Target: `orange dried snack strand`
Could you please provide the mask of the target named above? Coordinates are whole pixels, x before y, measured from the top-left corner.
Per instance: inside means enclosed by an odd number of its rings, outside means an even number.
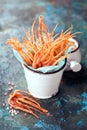
[[[33,62],[34,57],[32,53],[30,51],[29,49],[27,53],[31,61]]]
[[[33,44],[27,39],[23,38],[23,41],[26,48],[30,48],[35,54],[37,52],[37,48],[35,44]]]
[[[49,33],[49,31],[43,19],[43,16],[40,16],[39,19],[39,25],[35,33],[35,29],[36,19],[34,21],[32,25],[31,32],[29,31],[24,30],[27,38],[28,39],[24,38],[23,37],[24,46],[18,41],[18,39],[14,38],[8,41],[7,44],[12,44],[12,46],[15,50],[19,51],[18,52],[26,63],[28,65],[32,66],[33,68],[37,68],[41,67],[45,65],[49,65],[54,64],[55,60],[59,60],[57,59],[61,57],[64,55],[66,56],[65,52],[71,45],[72,47],[71,43],[69,46],[68,43],[68,39],[74,37],[76,33],[71,34],[72,30],[71,32],[72,28],[72,26],[65,31],[66,32],[61,31],[60,35],[56,34],[59,36],[53,36],[54,34],[54,32],[57,26],[55,26],[55,27],[51,33]],[[24,47],[26,48],[22,48]],[[23,50],[25,49],[25,51]]]
[[[19,98],[18,101],[20,101],[25,104],[30,105],[29,108],[32,108],[37,111],[42,112],[48,113],[47,112],[49,111],[43,108],[39,105],[37,105],[30,101],[26,100],[23,98]],[[28,107],[27,106],[27,108],[28,108]]]
[[[31,110],[31,107],[28,106],[19,102],[18,100],[17,103],[19,105],[16,107],[17,110],[19,108],[19,110],[25,111],[23,111],[28,113],[31,114],[37,118],[39,117]],[[19,106],[19,107],[18,107]]]
[[[32,65],[33,57],[31,53],[30,52],[26,52],[22,50],[19,52],[19,53],[25,62],[28,63],[28,65]],[[24,56],[25,56],[25,57],[24,58]],[[26,62],[26,61],[27,61],[28,62]]]
[[[40,52],[42,51],[39,50],[34,56],[34,58],[32,66],[33,68],[37,68],[38,65],[40,68],[40,62],[41,56],[44,54]]]
[[[73,45],[73,43],[70,43],[70,45],[67,45],[60,53],[55,56],[56,59],[58,59],[62,54],[65,55],[64,52],[68,50],[69,47]],[[62,58],[62,57],[61,56],[61,58]]]
[[[28,43],[24,43],[24,45],[26,52],[28,55],[31,61],[33,61],[34,58],[33,49],[32,47],[30,51],[30,47]],[[35,53],[35,50],[34,51]]]
[[[17,101],[16,92],[14,92],[12,96],[11,94],[8,100],[8,102],[11,107],[16,109],[21,110],[30,114],[31,114],[37,118],[39,117],[30,110],[25,108],[24,107],[24,106]]]
[[[45,23],[44,24],[43,16],[40,16],[39,19],[39,29],[42,33],[44,31],[45,32],[49,31],[48,30]]]
[[[11,95],[15,95],[16,94],[16,97],[22,97],[26,99],[29,100],[40,106],[40,104],[36,100],[33,100],[37,98],[33,97],[29,92],[23,91],[22,90],[15,90],[15,92],[13,94],[10,94],[9,96]],[[28,96],[26,96],[27,94]],[[31,97],[30,96],[31,96]],[[32,97],[32,98],[31,98]]]
[[[7,44],[11,44],[13,48],[17,51],[23,50],[22,49],[22,45],[17,38],[13,38],[11,39],[6,42]]]
[[[17,109],[21,110],[30,114],[31,114],[37,118],[38,118],[37,114],[36,114],[32,111],[36,111],[42,113],[46,115],[49,115],[48,110],[45,109],[40,106],[40,105],[36,100],[22,94],[23,93],[27,94],[25,93],[27,92],[22,91],[18,90],[20,91],[15,91],[14,93],[10,94],[8,101],[9,105],[14,108]]]
[[[32,38],[32,34],[31,36],[29,29],[27,32],[24,28],[24,31],[26,35],[27,39],[25,40],[27,40],[31,43],[33,43]]]
[[[36,42],[35,33],[34,27],[36,23],[36,19],[35,19],[32,25],[32,35],[33,43],[35,43]]]
[[[24,61],[29,65],[31,65],[32,64],[30,60],[30,59],[26,53],[27,52],[24,52],[22,48],[22,44],[15,38],[12,39],[11,38],[8,42],[7,40],[7,44],[12,44],[13,48],[17,51],[18,51],[18,52]]]
[[[41,62],[45,62],[43,61],[49,56],[50,52],[51,49],[47,49],[49,50],[46,50],[42,58],[41,57]]]
[[[54,62],[53,65],[57,65],[63,60],[66,58],[67,58],[68,54],[65,54],[67,55],[63,56]]]
[[[43,66],[48,66],[53,65],[54,61],[55,63],[55,58],[51,58],[51,56],[48,60],[43,62]]]
[[[27,65],[31,66],[32,64],[32,63],[28,55],[27,55],[22,49],[19,53],[22,58],[23,59],[26,64],[27,62]]]
[[[35,55],[33,65],[34,69],[37,65],[41,64],[42,65],[38,67],[40,67],[44,64],[44,60],[45,62],[47,58],[47,60],[50,59],[46,57],[50,55],[49,54],[47,51],[47,54],[45,50],[43,50],[43,48],[39,51],[37,51],[39,52]]]
[[[44,16],[40,16],[39,19],[39,23],[38,32],[38,36],[41,37],[41,41],[43,45],[45,41],[44,36],[44,34],[47,39],[48,40],[49,40],[48,31],[48,30],[44,22],[43,17]]]

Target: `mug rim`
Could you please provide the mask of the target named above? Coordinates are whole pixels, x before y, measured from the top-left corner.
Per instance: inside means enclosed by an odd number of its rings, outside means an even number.
[[[45,74],[43,75],[48,74],[53,74],[58,72],[63,69],[66,65],[67,61],[67,58],[65,58],[65,62],[61,68],[57,70],[52,72],[48,72],[44,73],[39,71],[34,70],[30,68],[25,64],[22,65],[31,71],[35,73],[41,74]]]
[[[80,47],[80,45],[77,41],[76,39],[72,38],[78,45],[78,47],[74,50],[69,53],[69,54],[72,53],[76,52]]]

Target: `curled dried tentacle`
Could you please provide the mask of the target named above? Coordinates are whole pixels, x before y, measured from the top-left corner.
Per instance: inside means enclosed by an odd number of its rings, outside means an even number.
[[[36,115],[35,111],[41,113],[45,114],[46,115],[51,115],[47,112],[49,111],[47,110],[40,106],[40,105],[36,100],[34,97],[29,97],[30,94],[27,93],[29,92],[26,93],[26,92],[18,90],[16,90],[16,91],[9,95],[9,97],[8,102],[10,106],[16,109],[18,109],[24,112],[26,112],[30,114],[31,114],[37,118],[39,118],[37,114]],[[29,95],[25,95],[27,94]]]

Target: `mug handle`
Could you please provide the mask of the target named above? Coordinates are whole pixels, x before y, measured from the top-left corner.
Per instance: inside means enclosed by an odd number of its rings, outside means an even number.
[[[82,67],[81,64],[76,61],[70,61],[69,63],[70,67],[73,72],[77,72],[81,70]]]

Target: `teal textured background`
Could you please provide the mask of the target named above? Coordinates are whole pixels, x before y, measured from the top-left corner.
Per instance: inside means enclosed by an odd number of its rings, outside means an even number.
[[[87,10],[87,0],[47,0],[11,0],[0,0],[0,130],[55,130],[87,130],[87,14],[86,16]],[[60,25],[56,31],[56,33],[63,29],[69,28],[72,23],[74,28],[73,30],[74,32],[79,31],[83,33],[78,35],[77,36],[76,38],[80,45],[81,52],[82,58],[81,62],[82,66],[82,70],[81,71],[77,73],[73,73],[72,71],[68,72],[64,72],[64,73],[60,86],[60,91],[56,96],[46,100],[39,100],[40,104],[45,108],[49,110],[49,112],[53,114],[53,117],[48,117],[44,115],[40,114],[39,115],[40,119],[37,119],[32,116],[28,114],[24,117],[24,113],[21,112],[13,118],[11,116],[8,109],[8,103],[7,101],[9,93],[8,89],[9,87],[8,83],[9,81],[15,83],[15,89],[27,90],[27,86],[23,70],[20,63],[17,60],[13,55],[11,47],[5,44],[7,40],[8,39],[12,37],[16,37],[20,39],[23,35],[24,37],[23,28],[26,28],[31,27],[32,21],[33,23],[34,18],[38,18],[39,15],[43,15],[45,17],[45,21],[50,29],[51,31],[57,22]],[[6,105],[4,108],[2,105],[4,102]],[[6,97],[3,93],[7,93]]]

